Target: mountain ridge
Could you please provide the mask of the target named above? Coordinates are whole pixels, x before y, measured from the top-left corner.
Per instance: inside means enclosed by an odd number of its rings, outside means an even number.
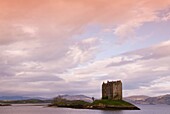
[[[88,102],[92,102],[93,101],[92,98],[84,95],[60,95],[57,97],[60,97],[67,100],[82,100]]]
[[[47,98],[37,97],[32,97],[18,96],[0,96],[0,100],[7,100],[11,101],[16,100],[23,100],[36,99],[43,100],[47,100]]]
[[[129,103],[140,104],[154,104],[152,105],[157,104],[166,104],[170,105],[170,94],[165,94],[167,95],[162,95],[154,97],[152,97],[144,95],[135,95],[122,98],[126,101],[131,102]],[[7,101],[22,100],[36,99],[41,100],[45,100],[54,99],[52,98],[47,98],[37,97],[33,97],[17,96],[0,96],[0,100],[3,101]],[[60,97],[67,100],[80,100],[88,102],[93,102],[92,98],[84,95],[60,95],[56,97]]]
[[[170,105],[170,94],[165,94],[167,95],[163,95],[152,97],[147,96],[143,95],[138,95],[126,97],[123,99],[125,100],[132,103],[137,104],[150,104],[154,105],[159,104],[165,104]]]

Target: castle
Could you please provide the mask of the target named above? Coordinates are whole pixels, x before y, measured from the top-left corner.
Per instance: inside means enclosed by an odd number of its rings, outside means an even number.
[[[102,88],[102,99],[118,100],[122,100],[122,83],[119,79],[119,81],[110,81],[112,82],[107,81],[107,83],[104,83],[103,81]]]

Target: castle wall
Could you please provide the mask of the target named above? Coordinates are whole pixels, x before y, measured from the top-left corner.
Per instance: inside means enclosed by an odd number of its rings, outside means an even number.
[[[103,83],[102,86],[102,98],[105,99],[120,100],[122,100],[122,82],[120,81],[114,81],[110,82],[108,81],[107,83]]]

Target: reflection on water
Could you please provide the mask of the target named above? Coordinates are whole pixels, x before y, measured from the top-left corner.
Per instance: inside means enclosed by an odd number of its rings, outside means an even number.
[[[80,109],[62,108],[55,108],[43,106],[39,106],[25,105],[14,105],[12,106],[4,107],[0,107],[0,114],[170,114],[170,105],[139,105],[138,107],[142,108],[140,109],[142,110],[118,110],[112,111],[100,110],[96,110]]]

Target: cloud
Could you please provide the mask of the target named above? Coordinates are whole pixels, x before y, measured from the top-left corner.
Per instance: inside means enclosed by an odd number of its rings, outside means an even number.
[[[120,24],[120,23],[118,24],[116,28],[112,29],[114,30],[114,34],[119,37],[119,40],[116,42],[120,44],[130,39],[136,39],[136,37],[137,37],[135,33],[136,29],[137,29],[146,23],[151,22],[155,22],[164,21],[168,20],[168,13],[167,15],[162,17],[162,16],[159,15],[161,10],[168,8],[169,8],[169,1],[165,1],[167,2],[167,6],[166,7],[165,2],[160,3],[160,4],[159,8],[155,3],[152,3],[152,1],[142,1],[144,2],[139,2],[139,4],[136,4],[136,7],[141,7],[136,9],[132,10],[131,15],[131,17],[125,21]],[[147,7],[147,5],[151,5],[151,7]],[[159,2],[161,1],[156,1]]]
[[[167,0],[143,0],[145,1],[131,0],[126,1],[124,0],[115,1],[109,0],[63,0],[31,0],[27,1],[15,0],[0,0],[0,79],[0,92],[7,95],[12,94],[37,95],[54,96],[61,93],[86,93],[97,96],[100,90],[101,81],[109,79],[111,80],[118,79],[125,80],[126,91],[143,86],[162,75],[168,75],[167,71],[169,68],[167,64],[169,61],[169,41],[155,46],[122,54],[111,58],[107,58],[103,60],[98,60],[97,57],[103,44],[101,43],[104,41],[98,33],[92,36],[88,34],[84,35],[91,26],[100,26],[102,29],[111,26],[111,30],[104,30],[108,32],[114,32],[118,37],[116,40],[122,44],[135,36],[136,29],[148,22],[153,22],[159,20],[159,13],[169,7],[170,2]],[[167,13],[162,20],[167,20],[169,14]],[[156,75],[156,77],[149,77],[149,75]],[[140,77],[141,77],[139,81],[135,81]],[[82,87],[78,86],[81,82]],[[155,66],[155,63],[160,66]],[[64,90],[61,88],[67,88]]]
[[[114,34],[118,36],[120,38],[120,42],[124,42],[124,40],[133,39],[135,38],[135,30],[141,26],[145,23],[155,21],[157,21],[159,17],[158,16],[156,11],[155,10],[144,7],[143,6],[142,4],[138,4],[139,6],[142,5],[142,7],[133,11],[132,13],[132,17],[128,20],[124,22],[123,23],[118,25],[114,30]]]
[[[90,59],[94,57],[95,54],[98,47],[96,46],[101,42],[96,38],[87,38],[89,39],[85,39],[80,42],[77,42],[79,43],[70,47],[68,53],[67,51],[67,56],[68,58],[66,59],[70,58],[69,61],[72,57],[74,59],[72,60],[76,63],[79,62],[77,63],[81,63],[80,64],[90,60]]]
[[[169,66],[170,57],[168,53],[170,48],[169,49],[170,43],[167,41],[162,43],[146,48],[126,53],[116,56],[102,60],[94,61],[82,66],[76,66],[69,67],[67,71],[63,72],[58,71],[56,66],[53,67],[54,64],[50,63],[46,64],[46,63],[39,63],[34,62],[30,63],[22,63],[26,66],[19,66],[23,68],[20,72],[18,71],[14,76],[10,77],[6,76],[5,78],[1,76],[1,89],[0,89],[3,94],[16,94],[17,91],[24,95],[30,95],[34,96],[38,95],[41,96],[52,97],[58,94],[85,94],[91,96],[100,97],[99,94],[101,87],[102,81],[113,80],[121,79],[123,82],[124,94],[128,95],[132,95],[137,92],[138,94],[142,94],[155,95],[164,94],[168,93],[169,89],[168,90],[169,85],[168,81],[163,80],[169,80],[169,75],[170,77],[169,71],[170,67]],[[74,63],[74,56],[71,61],[69,57],[70,63],[68,63],[62,60],[64,66],[61,67],[67,68],[67,64]],[[75,45],[79,44],[83,45],[82,44],[83,40]],[[165,86],[165,89],[160,89]],[[13,88],[15,84],[15,89]],[[79,57],[76,59],[79,60]],[[149,54],[152,53],[152,55]],[[61,64],[58,65],[61,66]],[[10,69],[7,70],[10,71]],[[8,92],[11,91],[11,93]]]
[[[164,77],[169,77],[169,70],[170,68],[168,64],[170,60],[169,48],[170,44],[169,41],[167,41],[151,47],[150,47],[126,53],[107,59],[93,62],[84,67],[77,69],[73,69],[74,76],[74,80],[89,79],[93,80],[94,78],[96,85],[98,84],[99,87],[100,86],[102,81],[113,80],[121,79],[123,82],[123,87],[126,95],[133,95],[135,93],[134,92],[141,91],[146,94],[153,95],[152,90],[153,92],[152,87],[149,88],[150,85],[151,87],[154,81]],[[168,92],[167,90],[162,93],[162,94]],[[129,91],[133,91],[133,94],[132,93],[128,93]],[[150,89],[142,89],[145,88],[145,87]],[[163,83],[163,81],[159,83]]]
[[[60,1],[52,0],[49,1],[45,0],[32,0],[28,2],[26,1],[20,1],[16,0],[12,2],[8,0],[4,1],[1,0],[1,6],[0,4],[1,10],[0,22],[1,24],[2,32],[0,43],[11,42],[17,40],[20,35],[16,34],[19,32],[21,35],[22,31],[15,29],[21,26],[23,33],[29,33],[33,35],[31,36],[37,37],[41,39],[59,39],[62,43],[62,40],[67,40],[69,36],[70,38],[76,34],[81,34],[85,30],[88,25],[96,23],[103,26],[112,25],[117,28],[113,28],[114,32],[121,39],[118,39],[119,42],[123,42],[127,39],[133,38],[135,33],[136,28],[141,26],[147,22],[151,22],[157,20],[159,11],[168,8],[170,3],[169,0],[164,0],[163,2],[160,0],[146,0],[142,1],[132,0],[127,1],[121,0],[117,1],[107,0],[108,1],[102,0],[81,0],[83,1],[73,0],[69,1],[65,0]],[[11,25],[19,25],[12,28],[12,32],[8,30],[13,26]],[[5,36],[5,30],[8,34],[9,40]],[[16,38],[11,38],[14,34]],[[122,5],[124,7],[118,7]],[[2,26],[2,22],[4,25],[6,26]],[[6,27],[7,24],[10,27]],[[11,33],[17,33],[15,34]],[[59,41],[55,40],[53,41]]]
[[[85,63],[88,62],[94,58],[98,50],[98,46],[100,43],[99,39],[95,38],[85,38],[87,39],[77,41],[72,44],[73,45],[68,45],[67,49],[58,56],[59,52],[55,53],[55,52],[51,54],[50,52],[46,59],[46,57],[41,57],[41,53],[45,55],[47,50],[47,52],[53,51],[51,50],[55,51],[55,46],[57,49],[57,46],[52,45],[52,48],[47,48],[45,52],[44,50],[43,52],[41,48],[35,48],[37,47],[36,43],[31,41],[27,42],[27,44],[31,44],[31,48],[30,45],[26,45],[20,42],[11,44],[5,47],[0,47],[5,49],[0,53],[0,67],[2,71],[0,72],[1,84],[1,91],[4,95],[13,94],[18,95],[17,92],[21,94],[22,95],[40,95],[40,93],[45,96],[47,97],[52,96],[52,97],[56,95],[57,94],[61,94],[67,91],[79,91],[77,90],[72,90],[74,89],[62,91],[66,84],[71,86],[69,87],[73,87],[75,85],[71,83],[73,82],[66,82],[67,78],[68,77],[62,77],[66,71],[77,66]],[[14,90],[14,84],[16,89],[17,86],[17,91],[15,88]],[[37,45],[39,46],[43,46],[42,43],[41,45]],[[16,46],[15,49],[12,47]],[[47,95],[44,93],[48,93]],[[51,56],[50,58],[48,57]],[[43,89],[38,89],[41,88]],[[57,92],[52,92],[55,91]]]
[[[9,24],[10,23],[1,23],[0,28],[0,45],[4,45],[19,41],[26,41],[31,39],[34,38],[34,35],[36,31],[34,28],[19,26],[17,24],[17,26]]]
[[[168,13],[170,12],[166,13],[163,15],[161,20],[164,21],[168,21],[170,18],[170,13]]]

